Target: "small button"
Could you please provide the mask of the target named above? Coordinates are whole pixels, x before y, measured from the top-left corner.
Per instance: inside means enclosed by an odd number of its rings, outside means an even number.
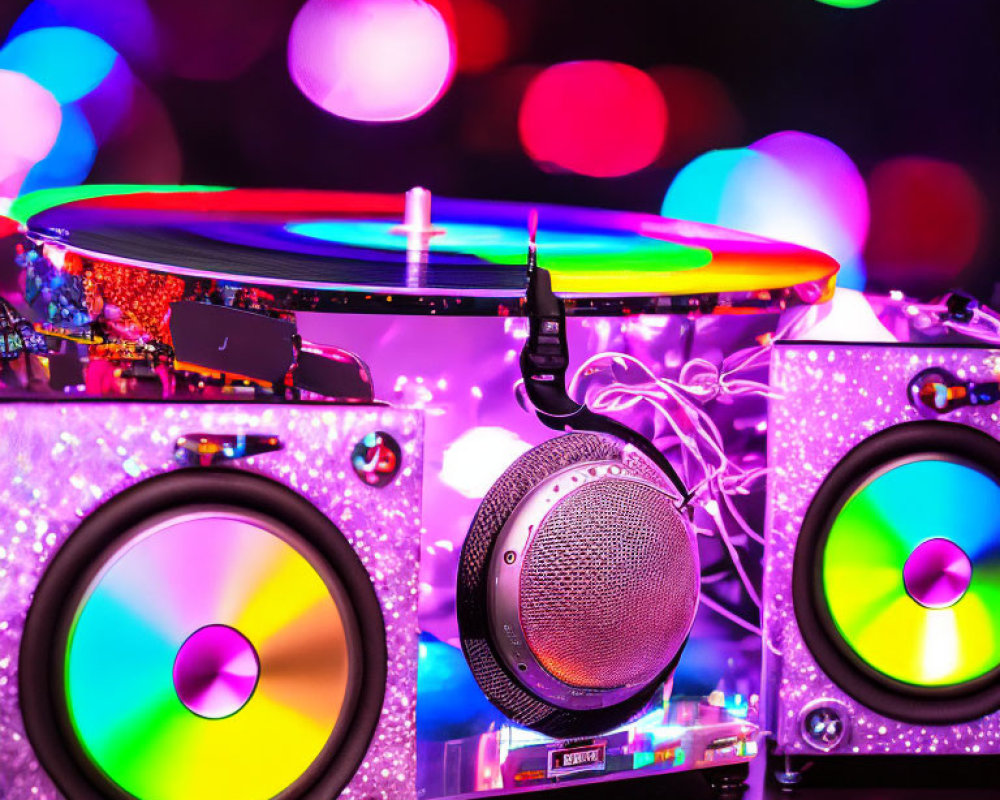
[[[397,474],[401,465],[401,447],[391,435],[383,431],[373,431],[365,436],[355,447],[352,452],[351,461],[355,472],[362,481],[379,489],[389,484]]]

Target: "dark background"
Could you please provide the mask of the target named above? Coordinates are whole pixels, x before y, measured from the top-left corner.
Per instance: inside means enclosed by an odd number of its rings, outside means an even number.
[[[997,240],[991,234],[1000,210],[1000,8],[995,0],[884,0],[867,8],[841,9],[810,0],[495,0],[508,19],[511,38],[507,60],[483,74],[457,74],[449,92],[421,118],[401,123],[374,125],[341,120],[312,105],[290,80],[286,62],[287,35],[300,0],[152,0],[158,47],[128,61],[133,71],[162,102],[178,144],[182,181],[244,186],[285,186],[401,191],[419,183],[447,195],[563,202],[657,212],[670,180],[683,163],[666,160],[626,178],[604,179],[543,172],[516,146],[516,100],[501,98],[499,86],[521,67],[581,59],[614,59],[646,69],[662,65],[694,66],[715,75],[727,89],[740,118],[720,140],[704,141],[702,149],[745,145],[776,131],[794,129],[826,137],[847,151],[866,177],[878,162],[897,155],[930,156],[958,164],[969,172],[986,198],[985,235],[961,283],[988,299],[1000,274],[996,266]],[[156,158],[124,168],[102,147],[90,181],[175,180],[177,175],[157,173]],[[181,77],[209,51],[232,66],[225,79],[197,80]],[[0,32],[7,31],[27,3],[5,1],[0,9]],[[491,134],[514,142],[505,153],[473,143]],[[112,0],[94,0],[94,6],[114,7]],[[920,286],[922,293],[950,288]]]
[[[1000,277],[995,229],[1000,213],[1000,8],[998,0],[884,0],[868,8],[841,9],[810,0],[494,0],[507,17],[512,37],[506,61],[482,74],[458,74],[445,96],[423,116],[407,122],[375,125],[340,120],[310,103],[290,80],[286,59],[288,32],[301,0],[151,0],[157,46],[128,59],[133,73],[162,105],[151,135],[142,129],[132,138],[167,141],[166,157],[126,158],[113,146],[100,150],[90,181],[186,182],[244,186],[289,186],[401,192],[418,183],[445,195],[559,202],[657,212],[670,181],[685,161],[710,148],[743,146],[778,130],[800,130],[827,138],[846,150],[866,178],[882,160],[905,154],[952,161],[969,172],[986,199],[985,236],[960,282],[986,299]],[[665,65],[698,67],[715,76],[728,91],[738,116],[725,134],[628,177],[603,179],[545,172],[516,143],[517,102],[501,90],[538,66],[579,59],[610,59],[647,69]],[[803,791],[803,796],[895,799],[955,797],[950,785],[969,772],[961,766],[938,772],[939,789],[906,765],[893,771],[852,764],[815,781],[841,789]],[[581,788],[576,797],[709,797],[699,777],[690,775]],[[213,79],[184,77],[208,51],[233,74]],[[0,0],[0,36],[4,35],[29,3]],[[758,760],[752,796],[761,796],[764,768]],[[969,797],[998,796],[995,788],[978,788]],[[972,782],[972,786],[996,786],[995,776]],[[93,6],[114,7],[114,0],[93,0]],[[951,288],[944,281],[924,292]],[[862,788],[881,784],[897,789]]]

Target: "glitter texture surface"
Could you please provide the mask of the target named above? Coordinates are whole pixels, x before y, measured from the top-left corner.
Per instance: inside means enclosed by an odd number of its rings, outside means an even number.
[[[1000,367],[1000,350],[980,348],[894,346],[799,343],[776,347],[771,366],[772,384],[781,397],[771,402],[769,417],[769,466],[764,598],[764,637],[765,727],[772,732],[779,753],[818,753],[801,738],[799,719],[804,708],[823,699],[844,705],[849,715],[848,733],[835,753],[882,754],[967,754],[1000,753],[1000,712],[969,722],[950,725],[923,725],[895,720],[872,712],[836,686],[808,650],[798,626],[792,600],[792,577],[796,543],[809,505],[826,476],[849,451],[874,434],[895,425],[922,419],[907,399],[907,384],[917,373],[932,366],[946,369],[962,380],[978,382],[995,380]],[[940,418],[1000,437],[1000,406],[963,407]]]
[[[195,431],[277,434],[286,448],[232,462],[232,466],[272,478],[306,497],[338,527],[355,549],[371,577],[386,623],[388,678],[382,714],[364,762],[341,796],[347,798],[406,798],[415,796],[415,711],[417,648],[417,581],[422,471],[423,424],[420,412],[384,408],[305,405],[184,404],[85,402],[0,404],[0,638],[0,796],[6,800],[55,800],[62,797],[38,763],[24,732],[17,696],[18,651],[25,618],[35,587],[55,553],[87,514],[127,487],[178,466],[172,455],[177,437]],[[382,489],[365,485],[355,474],[349,459],[355,444],[373,430],[390,431],[402,449],[402,468],[393,484]]]

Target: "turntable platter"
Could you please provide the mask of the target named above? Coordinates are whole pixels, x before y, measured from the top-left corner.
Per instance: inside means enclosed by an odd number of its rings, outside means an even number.
[[[116,187],[101,195],[97,187],[80,187],[85,196],[48,206],[30,195],[18,202],[25,212],[28,236],[39,244],[63,248],[86,259],[130,265],[187,277],[269,288],[269,292],[316,296],[312,307],[355,311],[361,297],[396,298],[393,311],[424,313],[515,313],[524,290],[528,215],[533,208],[539,211],[538,248],[540,263],[552,273],[554,290],[570,301],[570,313],[602,309],[616,314],[647,310],[684,310],[707,299],[713,310],[756,307],[786,300],[813,302],[829,297],[838,267],[832,259],[817,252],[711,226],[637,213],[559,206],[433,198],[433,216],[415,250],[413,225],[404,224],[405,195],[309,191],[199,188],[151,191],[146,187]]]

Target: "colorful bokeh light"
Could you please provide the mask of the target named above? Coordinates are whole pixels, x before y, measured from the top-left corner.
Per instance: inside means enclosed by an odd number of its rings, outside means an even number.
[[[970,174],[958,164],[924,157],[898,157],[876,165],[869,179],[872,208],[872,232],[865,255],[872,279],[883,289],[897,288],[917,293],[946,290],[976,256],[984,236],[987,213],[986,199]]]
[[[66,27],[77,28],[98,36],[129,60],[139,64],[155,63],[158,51],[158,38],[155,22],[147,4],[142,0],[115,0],[111,2],[96,2],[92,0],[34,0],[20,15],[8,33],[8,39],[13,39],[28,31],[41,28]]]
[[[740,139],[745,124],[726,87],[717,77],[704,70],[686,66],[665,65],[650,69],[649,73],[664,95],[670,114],[670,123],[661,164],[680,164],[709,149],[734,146]]]
[[[661,210],[664,216],[707,222],[805,246],[829,254],[843,266],[837,282],[849,288],[864,288],[864,274],[860,256],[867,237],[869,214],[867,191],[862,177],[848,155],[828,140],[804,133],[789,131],[766,137],[748,148],[714,151],[697,158],[678,173],[667,193]]]
[[[457,49],[456,71],[471,74],[483,73],[502,63],[509,55],[511,40],[510,25],[506,16],[499,6],[489,0],[429,0],[442,14],[455,36]]]
[[[661,211],[664,216],[714,224],[724,224],[722,220],[741,216],[737,204],[752,185],[757,164],[766,163],[776,174],[781,168],[766,156],[744,148],[711,151],[693,160],[676,175],[667,192]]]
[[[818,136],[792,131],[769,135],[750,146],[752,150],[769,155],[795,176],[803,204],[816,211],[808,225],[802,225],[801,238],[792,240],[828,252],[844,264],[858,259],[868,235],[870,213],[866,185],[858,169],[849,156],[835,144]]]
[[[21,192],[26,193],[42,189],[79,184],[86,179],[93,165],[97,150],[97,146],[93,132],[84,114],[74,103],[63,107],[62,112],[62,122],[56,142],[47,156],[32,168],[21,187]]]
[[[5,117],[0,129],[0,197],[11,197],[16,196],[30,170],[50,152],[57,141],[62,119],[62,109],[53,94],[22,73],[0,69],[0,108],[4,109]]]
[[[288,62],[291,76],[298,87],[312,102],[332,114],[356,121],[385,122],[405,120],[421,115],[437,102],[450,83],[455,67],[455,45],[452,33],[438,10],[422,0],[308,0],[296,17],[289,37]]]
[[[78,100],[94,90],[110,73],[118,57],[114,49],[94,34],[73,27],[52,27],[29,30],[6,43],[0,51],[0,69],[21,72],[50,91],[61,104]]]
[[[596,177],[614,177],[626,175],[647,167],[659,156],[667,132],[668,112],[662,93],[649,75],[629,65],[606,61],[577,61],[555,65],[541,72],[527,88],[519,113],[519,127],[522,144],[527,152],[543,169],[571,172]]]
[[[818,0],[816,1],[826,5],[849,9],[868,7],[875,4],[880,0]]]

